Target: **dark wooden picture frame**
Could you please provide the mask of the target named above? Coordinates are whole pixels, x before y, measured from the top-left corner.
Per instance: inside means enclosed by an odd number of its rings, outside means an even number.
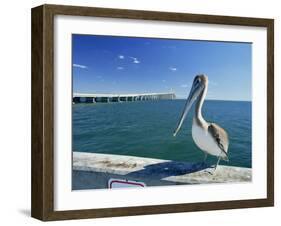
[[[53,5],[43,5],[32,9],[32,123],[32,190],[31,211],[32,217],[45,221],[56,220],[107,217],[150,214],[170,213],[177,212],[213,210],[257,207],[274,206],[274,19],[269,19],[203,15],[130,10]],[[54,155],[53,151],[54,115],[54,54],[54,15],[90,16],[113,18],[120,18],[163,21],[188,22],[227,25],[233,25],[263,27],[267,29],[267,198],[263,199],[255,199],[232,201],[205,202],[203,203],[189,203],[149,206],[126,207],[118,208],[86,209],[65,211],[54,211]]]

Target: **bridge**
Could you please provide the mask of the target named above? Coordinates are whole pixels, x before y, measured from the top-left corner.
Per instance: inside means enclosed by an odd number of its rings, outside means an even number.
[[[159,100],[171,100],[176,98],[176,97],[175,93],[171,92],[167,93],[149,93],[129,94],[104,94],[84,93],[74,93],[73,96],[73,103],[99,103],[118,102],[140,101]]]

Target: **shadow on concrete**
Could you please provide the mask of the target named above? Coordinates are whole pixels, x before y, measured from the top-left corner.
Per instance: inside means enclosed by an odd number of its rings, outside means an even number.
[[[178,176],[196,172],[212,167],[208,164],[203,162],[197,163],[189,163],[181,162],[169,161],[171,162],[166,162],[148,165],[143,169],[126,174],[126,176],[136,178],[147,178],[160,180],[167,177],[172,176]]]
[[[128,173],[123,175],[103,172],[96,172],[78,171],[74,170],[72,176],[72,190],[93,189],[103,189],[108,187],[108,183],[109,179],[114,178],[129,180],[137,180],[144,182],[148,186],[153,186],[176,185],[187,184],[187,183],[162,180],[163,179],[170,176],[178,176],[200,171],[212,167],[205,163],[189,163],[181,162],[170,161],[166,162],[147,165],[144,169],[139,170]]]

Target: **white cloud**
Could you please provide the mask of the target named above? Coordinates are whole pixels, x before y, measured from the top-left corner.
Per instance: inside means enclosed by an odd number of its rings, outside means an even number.
[[[210,80],[209,79],[209,84],[213,86],[217,86],[219,84],[215,82],[214,82]]]
[[[186,88],[190,85],[186,84],[181,84],[180,87],[185,88]]]
[[[138,58],[132,57],[129,58],[133,59],[133,63],[137,64],[141,62],[137,59]]]
[[[123,70],[125,68],[120,66],[116,68],[118,69],[116,70]]]
[[[87,69],[88,67],[84,65],[78,64],[73,64],[73,67],[84,69]]]
[[[124,59],[125,58],[124,55],[119,55],[118,58],[120,59]]]
[[[177,68],[175,67],[170,67],[168,68],[172,71],[177,71]]]

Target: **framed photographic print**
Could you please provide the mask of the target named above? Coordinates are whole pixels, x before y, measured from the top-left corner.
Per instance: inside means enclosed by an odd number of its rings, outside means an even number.
[[[273,206],[274,202],[274,42],[274,20],[269,19],[189,14],[55,5],[43,5],[32,9],[32,216],[42,220],[56,220],[120,216],[255,207]]]

